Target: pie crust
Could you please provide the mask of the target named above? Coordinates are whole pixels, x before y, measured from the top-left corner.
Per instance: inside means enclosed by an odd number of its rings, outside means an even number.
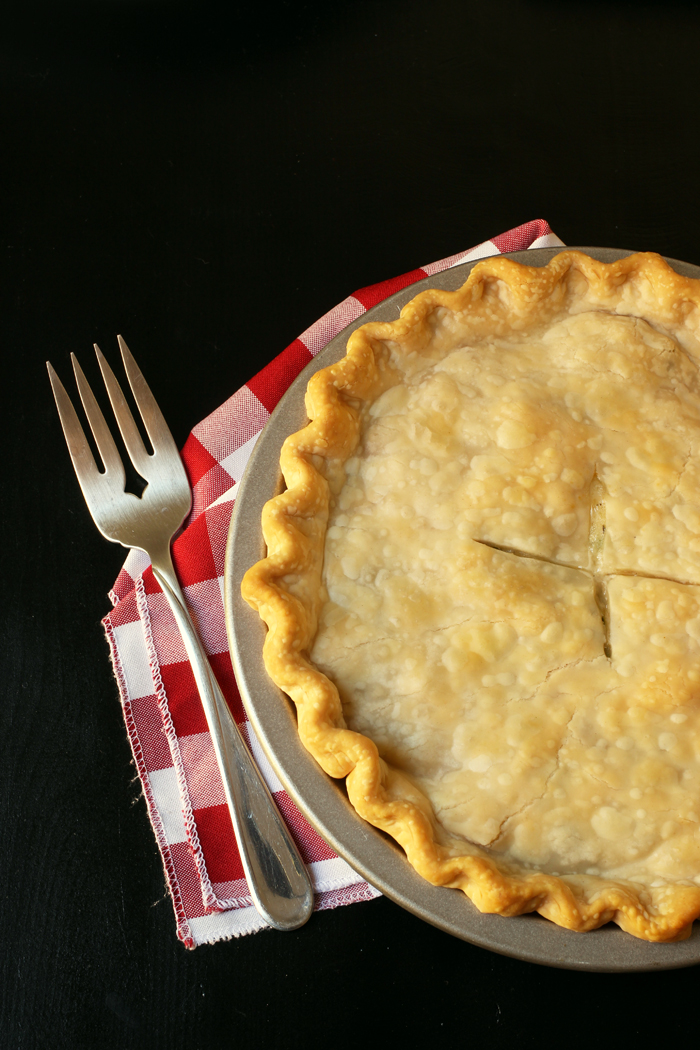
[[[261,521],[269,555],[247,571],[241,593],[269,626],[262,656],[269,675],[296,703],[300,738],[328,775],[344,778],[357,813],[400,843],[413,867],[432,884],[462,889],[481,911],[512,915],[535,911],[569,929],[586,932],[612,920],[631,934],[652,941],[683,940],[700,912],[700,283],[678,275],[656,254],[644,253],[605,265],[577,251],[564,251],[540,269],[497,257],[479,262],[459,291],[422,291],[389,323],[368,323],[350,335],[345,358],[311,377],[305,398],[310,424],[285,441],[280,462],[287,489],[266,504]]]

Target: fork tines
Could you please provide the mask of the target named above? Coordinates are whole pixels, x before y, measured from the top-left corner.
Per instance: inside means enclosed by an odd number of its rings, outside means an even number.
[[[104,468],[99,470],[70,397],[51,364],[47,362],[49,376],[71,459],[87,504],[97,525],[106,537],[130,546],[129,536],[116,535],[110,526],[116,514],[123,521],[117,502],[136,498],[125,492],[126,477],[122,459],[99,405],[75,355],[70,354],[80,398]],[[123,364],[134,397],[154,452],[147,450],[122,389],[99,347],[95,344],[96,355],[112,408],[128,453],[135,469],[147,483],[160,482],[160,489],[167,502],[183,503],[190,499],[189,485],[176,445],[163,416],[140,370],[122,337],[118,336]]]

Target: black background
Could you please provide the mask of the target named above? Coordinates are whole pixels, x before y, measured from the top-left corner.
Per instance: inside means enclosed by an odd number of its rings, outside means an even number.
[[[355,289],[459,251],[532,218],[546,218],[565,242],[653,250],[700,264],[698,72],[700,13],[694,5],[530,0],[346,0],[252,4],[134,0],[4,4],[0,27],[0,310],[3,406],[1,791],[2,816],[0,1044],[4,1047],[286,1047],[373,1045],[372,1032],[391,1043],[536,1047],[628,1039],[659,1026],[667,1042],[694,1035],[697,970],[618,976],[558,971],[503,958],[448,937],[383,899],[316,915],[304,929],[287,935],[268,933],[187,952],[176,939],[172,909],[133,765],[99,622],[124,552],[97,535],[69,465],[45,373],[46,358],[68,379],[70,350],[77,351],[94,379],[93,340],[115,360],[117,331],[125,334],[178,440],[318,317]]]

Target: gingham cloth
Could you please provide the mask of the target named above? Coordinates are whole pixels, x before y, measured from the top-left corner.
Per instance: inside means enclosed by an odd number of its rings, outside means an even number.
[[[256,931],[266,925],[253,906],[240,860],[208,729],[189,663],[173,617],[144,554],[131,551],[110,595],[115,608],[104,620],[127,729],[174,906],[178,936],[188,948]],[[172,546],[175,567],[220,686],[309,868],[314,885],[317,910],[374,898],[380,895],[331,850],[297,810],[271,768],[244,713],[232,669],[227,640],[222,599],[225,545],[237,487],[252,449],[273,408],[302,368],[341,330],[383,299],[416,281],[466,261],[522,249],[563,245],[544,220],[534,220],[463,252],[358,291],[323,316],[221,406],[193,429],[181,453],[193,491],[193,508],[186,527]]]

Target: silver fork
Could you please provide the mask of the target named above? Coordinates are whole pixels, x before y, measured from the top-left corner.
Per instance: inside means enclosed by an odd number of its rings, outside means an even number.
[[[246,877],[257,910],[270,925],[281,930],[294,930],[307,921],[314,905],[310,879],[293,841],[237,727],[203,650],[175,573],[170,550],[171,540],[191,508],[191,490],[177,447],[152,394],[121,335],[118,339],[126,374],[154,452],[147,452],[120,386],[98,346],[94,344],[99,365],[124,443],[135,468],[147,483],[141,497],[125,492],[125,474],[122,460],[96,400],[75,356],[71,356],[80,397],[105,469],[99,472],[70,398],[49,361],[47,367],[70,456],[91,515],[103,536],[126,547],[143,550],[150,558],[153,572],[171,607],[190,660],[210,732]]]

